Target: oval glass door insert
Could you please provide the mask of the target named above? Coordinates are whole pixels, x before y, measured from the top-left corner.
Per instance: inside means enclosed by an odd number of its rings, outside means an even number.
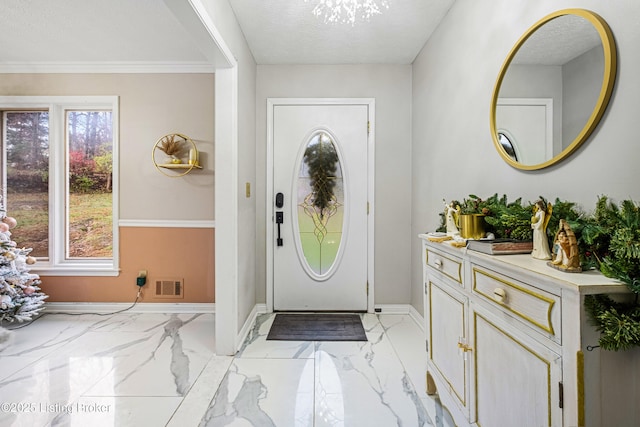
[[[315,132],[306,144],[299,169],[297,184],[297,219],[299,243],[298,248],[302,250],[304,261],[301,256],[301,261],[310,275],[318,279],[329,276],[337,262],[343,236],[344,218],[344,184],[342,166],[336,145],[329,133],[322,131]]]

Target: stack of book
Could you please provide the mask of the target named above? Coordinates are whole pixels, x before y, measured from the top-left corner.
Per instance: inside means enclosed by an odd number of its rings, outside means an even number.
[[[527,253],[531,253],[533,249],[533,241],[526,241],[511,239],[487,239],[485,240],[469,240],[467,243],[467,249],[492,255],[518,254]]]

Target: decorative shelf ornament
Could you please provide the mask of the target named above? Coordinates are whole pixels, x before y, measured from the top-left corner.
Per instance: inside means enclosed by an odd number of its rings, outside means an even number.
[[[172,133],[163,136],[157,140],[152,151],[152,160],[156,169],[164,175],[170,177],[180,177],[186,175],[194,169],[202,169],[199,163],[199,153],[193,140],[189,137],[183,134],[177,133]],[[167,156],[164,162],[157,162],[157,151],[161,151]],[[163,170],[171,170],[178,171],[178,173],[168,173]],[[188,152],[188,160],[186,164],[183,159],[185,158]]]

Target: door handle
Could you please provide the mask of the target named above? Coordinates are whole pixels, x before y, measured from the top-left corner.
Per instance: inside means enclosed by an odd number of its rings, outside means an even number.
[[[274,214],[276,214],[277,234],[277,246],[283,246],[283,240],[281,237],[281,224],[283,224],[283,213],[282,211],[278,211]]]
[[[281,237],[281,224],[283,224],[283,211],[277,211],[275,218],[277,226],[278,233],[277,240],[277,246],[283,246],[283,240]],[[283,208],[284,202],[284,196],[282,192],[278,192],[275,197],[275,206],[279,209]]]

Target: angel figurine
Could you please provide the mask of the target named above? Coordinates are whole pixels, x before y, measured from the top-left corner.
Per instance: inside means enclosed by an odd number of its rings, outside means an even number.
[[[546,207],[543,200],[538,200],[535,204],[533,210],[533,215],[531,219],[531,227],[533,230],[533,244],[532,257],[536,259],[545,260],[553,259],[550,251],[546,231],[551,215],[553,209],[551,203],[547,203]]]
[[[458,215],[460,211],[460,206],[455,206],[453,201],[447,205],[445,201],[446,234],[449,236],[458,236],[460,233],[458,227]]]

